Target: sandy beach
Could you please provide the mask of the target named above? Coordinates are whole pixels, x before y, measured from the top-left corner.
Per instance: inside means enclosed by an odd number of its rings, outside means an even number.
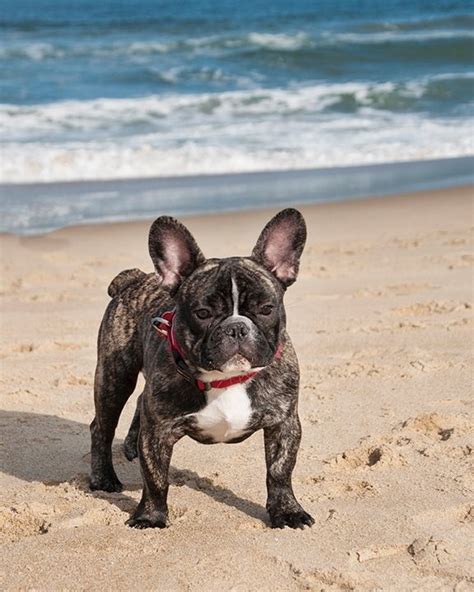
[[[71,227],[38,237],[1,236],[1,471],[0,475],[1,590],[102,590],[239,591],[347,590],[466,591],[474,589],[473,542],[472,401],[472,187],[301,207],[308,224],[309,236],[299,279],[286,295],[289,328],[301,365],[300,415],[304,434],[294,478],[295,493],[317,522],[305,531],[271,530],[266,516],[263,438],[259,432],[240,445],[203,446],[185,439],[175,447],[170,492],[170,526],[165,530],[136,531],[123,525],[140,498],[141,480],[137,462],[128,463],[120,450],[141,384],[127,405],[115,441],[115,465],[126,490],[118,495],[88,490],[89,424],[94,414],[92,393],[97,329],[108,299],[107,286],[114,275],[130,266],[152,271],[147,249],[148,222]],[[207,256],[248,255],[264,224],[275,210],[192,217],[184,219]]]

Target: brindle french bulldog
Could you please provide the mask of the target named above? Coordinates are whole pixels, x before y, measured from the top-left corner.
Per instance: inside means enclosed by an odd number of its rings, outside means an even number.
[[[122,486],[113,468],[111,446],[121,411],[134,390],[139,372],[143,373],[146,383],[124,446],[129,461],[139,455],[144,484],[141,502],[126,524],[135,528],[165,527],[167,520],[168,471],[174,444],[185,435],[203,444],[241,442],[260,429],[264,430],[268,496],[266,506],[273,527],[303,528],[315,522],[296,500],[291,481],[301,437],[301,429],[297,411],[299,372],[297,358],[285,328],[286,316],[283,301],[285,291],[296,279],[306,236],[305,221],[296,209],[285,209],[275,216],[264,228],[250,257],[206,259],[188,230],[178,220],[162,216],[152,224],[149,235],[149,250],[156,273],[147,274],[137,269],[123,271],[110,283],[109,294],[112,298],[107,308],[99,331],[97,367],[95,377],[95,417],[91,425],[92,453],[91,490],[121,491]]]

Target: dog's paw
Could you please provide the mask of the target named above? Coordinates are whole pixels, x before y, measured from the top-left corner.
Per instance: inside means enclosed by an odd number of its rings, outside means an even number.
[[[166,528],[167,525],[166,520],[166,515],[161,512],[155,512],[151,514],[149,513],[144,514],[134,515],[124,523],[129,527],[138,529],[155,528]]]
[[[136,438],[130,438],[130,439],[127,437],[124,442],[123,447],[124,454],[127,459],[127,460],[132,461],[138,456],[137,443]]]
[[[90,487],[91,491],[99,490],[109,492],[121,492],[123,489],[123,485],[115,474],[109,475],[102,475],[98,476],[92,475],[90,481]]]
[[[280,528],[289,527],[295,529],[302,529],[306,526],[311,527],[315,522],[311,515],[302,509],[300,510],[291,512],[291,511],[270,514],[271,524],[272,528]]]

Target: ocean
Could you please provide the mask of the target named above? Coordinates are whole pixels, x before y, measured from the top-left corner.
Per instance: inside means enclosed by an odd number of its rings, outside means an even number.
[[[2,207],[10,222],[3,221],[0,229],[21,232],[37,231],[91,219],[75,204],[59,221],[54,211],[39,222],[34,213],[46,205],[38,197],[28,202],[29,215],[20,219],[13,185],[172,177],[333,168],[466,157],[473,155],[474,50],[473,3],[459,0],[325,0],[221,1],[91,0],[0,0],[0,175]],[[93,218],[107,218],[96,206]],[[122,215],[135,216],[129,203]],[[136,216],[144,210],[137,195]],[[157,198],[157,209],[168,204]],[[64,189],[64,208],[69,193]]]

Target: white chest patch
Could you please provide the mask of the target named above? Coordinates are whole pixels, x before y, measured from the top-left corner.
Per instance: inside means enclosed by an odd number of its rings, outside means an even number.
[[[206,393],[207,401],[207,405],[198,412],[191,414],[197,421],[197,426],[205,436],[210,437],[216,442],[226,442],[238,437],[244,433],[249,422],[252,411],[250,400],[247,394],[245,384],[238,384],[222,389],[212,389]]]

